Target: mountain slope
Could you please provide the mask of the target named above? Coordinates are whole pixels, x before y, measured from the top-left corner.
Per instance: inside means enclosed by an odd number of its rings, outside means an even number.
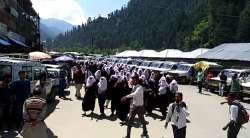
[[[51,18],[49,19],[42,19],[40,23],[41,36],[42,40],[51,39],[53,39],[61,33],[65,33],[67,31],[71,30],[73,26],[73,25],[62,20],[60,20]]]
[[[109,14],[107,18],[99,17],[93,20],[90,17],[87,23],[80,26],[74,27],[72,31],[69,31],[63,35],[59,35],[51,46],[57,47],[70,48],[74,47],[81,48],[89,48],[112,49],[155,49],[157,50],[169,48],[176,48],[182,50],[191,50],[202,47],[211,48],[221,43],[250,41],[249,28],[250,23],[249,4],[248,0],[184,0],[130,0],[127,5],[120,10],[117,10]]]

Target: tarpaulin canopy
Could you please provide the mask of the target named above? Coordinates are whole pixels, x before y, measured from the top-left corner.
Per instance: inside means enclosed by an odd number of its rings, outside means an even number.
[[[153,57],[151,58],[155,57],[159,57],[158,56],[159,53],[154,50],[141,50],[139,53],[139,57]]]
[[[127,50],[125,51],[120,53],[114,56],[117,57],[137,57],[139,54],[139,52],[132,50]]]
[[[163,58],[177,58],[182,57],[180,56],[184,53],[183,52],[177,49],[167,49],[165,50],[164,50],[158,53],[158,57]]]
[[[33,52],[29,53],[29,59],[34,60],[40,60],[51,59],[51,56],[47,54],[42,52],[36,51],[37,52]]]
[[[250,61],[250,43],[225,43],[227,44],[222,44],[217,47],[214,48],[203,54],[199,56],[197,57],[199,58],[206,59],[210,59],[227,60],[233,60],[246,61]]]
[[[207,53],[205,52],[209,51],[209,49],[201,48],[194,50],[190,52],[183,52],[180,56],[180,57],[185,58],[196,58],[202,54]]]

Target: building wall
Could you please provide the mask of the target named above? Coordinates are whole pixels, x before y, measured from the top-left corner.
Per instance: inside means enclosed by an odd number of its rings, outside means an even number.
[[[13,38],[23,42],[30,47],[29,51],[27,48],[27,53],[31,50],[40,50],[40,38],[39,25],[40,19],[38,15],[33,8],[30,0],[0,0],[0,28],[0,35],[5,35]],[[4,26],[7,26],[7,33],[1,30],[4,30]]]

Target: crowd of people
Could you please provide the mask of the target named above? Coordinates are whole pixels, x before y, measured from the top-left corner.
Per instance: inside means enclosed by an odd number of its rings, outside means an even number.
[[[88,61],[80,65],[75,66],[72,70],[73,74],[73,81],[75,82],[76,92],[75,96],[78,100],[82,99],[82,108],[85,116],[89,110],[91,115],[94,111],[95,105],[95,100],[97,99],[99,104],[100,116],[106,116],[105,111],[105,107],[108,107],[109,103],[111,103],[111,112],[110,116],[116,115],[121,121],[121,125],[128,124],[127,134],[126,138],[129,138],[132,125],[136,114],[138,114],[140,120],[143,125],[143,132],[142,137],[147,135],[146,123],[144,117],[145,112],[147,116],[153,115],[152,110],[156,108],[159,108],[162,115],[161,120],[165,120],[167,116],[167,108],[169,104],[175,101],[175,95],[178,91],[178,85],[175,79],[166,74],[162,74],[158,72],[153,72],[149,70],[143,70],[128,66],[124,65],[113,65],[106,62],[97,63],[99,62]],[[85,93],[82,98],[80,92],[82,88],[85,88]]]
[[[108,116],[105,112],[111,104],[110,113],[111,111],[110,117],[115,116],[121,120],[120,125],[127,125],[127,135],[123,138],[130,138],[132,125],[137,114],[143,129],[142,137],[148,137],[148,132],[144,116],[154,116],[153,110],[158,108],[161,113],[161,119],[162,121],[166,120],[165,128],[167,128],[169,123],[171,123],[174,135],[174,138],[185,138],[186,136],[187,117],[189,116],[187,105],[183,100],[183,94],[179,92],[178,84],[175,78],[163,73],[146,70],[142,70],[131,66],[123,65],[114,65],[108,62],[98,62],[89,60],[76,65],[71,68],[72,76],[72,82],[76,89],[75,96],[77,100],[82,100],[82,107],[84,117],[94,113],[96,100],[98,101],[100,117]],[[31,83],[30,81],[26,79],[26,71],[20,71],[19,74],[20,79],[10,83],[11,78],[7,74],[4,78],[0,88],[1,91],[0,98],[1,107],[3,107],[3,116],[1,119],[1,127],[8,127],[4,129],[11,129],[11,122],[15,123],[17,128],[22,128],[22,134],[24,138],[47,138],[47,127],[44,121],[46,115],[47,103],[44,94],[44,80],[45,74],[41,73],[39,82],[33,90],[30,89]],[[243,111],[243,107],[235,100],[239,96],[231,93],[225,102],[221,104],[228,103],[230,107],[230,122],[222,130],[228,130],[228,138],[236,138],[242,124],[238,119],[242,116],[240,111]],[[202,91],[202,82],[203,76],[202,71],[198,71],[197,78],[198,87],[200,94]],[[225,87],[226,78],[223,72],[220,77],[221,81],[220,88]],[[234,84],[232,90],[232,92],[237,91],[236,84]],[[85,94],[81,93],[81,89],[85,89]],[[223,89],[220,89],[220,95],[223,95]],[[236,83],[237,78],[233,78],[233,83]],[[61,97],[65,98],[64,93]]]
[[[75,97],[78,99],[84,98],[83,99],[82,107],[84,111],[93,111],[95,106],[94,105],[96,97],[97,97],[99,103],[101,115],[104,115],[104,107],[106,102],[107,104],[111,102],[111,115],[118,114],[122,114],[119,116],[124,116],[123,114],[127,112],[130,104],[130,102],[121,102],[121,98],[131,93],[132,89],[132,85],[128,82],[133,74],[137,74],[139,77],[139,82],[142,87],[143,85],[144,97],[144,104],[147,114],[151,116],[153,108],[159,107],[162,114],[163,121],[166,117],[166,111],[167,107],[170,103],[174,101],[174,96],[178,89],[178,85],[175,79],[170,77],[169,75],[153,72],[149,70],[141,71],[143,70],[132,67],[120,65],[114,66],[110,64],[106,63],[86,62],[84,64],[73,67],[73,79],[75,83],[76,91]],[[83,87],[85,85],[85,94],[82,98],[80,91]]]

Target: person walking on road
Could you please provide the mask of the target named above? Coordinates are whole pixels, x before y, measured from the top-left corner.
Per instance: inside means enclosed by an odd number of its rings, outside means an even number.
[[[235,94],[237,100],[241,100],[241,96],[242,98],[241,93],[241,89],[240,82],[238,78],[238,75],[236,74],[234,74],[232,78],[231,87],[231,88],[230,92],[233,93],[234,93],[234,96]]]
[[[44,121],[44,120],[46,116],[46,111],[47,107],[46,100],[43,98],[41,98],[41,94],[42,94],[40,87],[36,87],[33,92],[33,96],[29,98],[24,102],[23,109],[23,118],[25,123],[24,124],[23,128],[22,133],[21,133],[24,138],[48,138],[47,129],[47,127]]]
[[[84,114],[85,116],[87,111],[91,111],[91,115],[93,113],[95,106],[96,95],[98,88],[96,87],[98,87],[96,83],[95,77],[94,76],[90,76],[87,80],[86,86],[85,89],[85,94],[82,101],[82,109],[84,112]]]
[[[162,120],[165,120],[166,118],[166,113],[168,101],[169,100],[167,96],[167,94],[171,94],[170,93],[168,89],[169,87],[166,80],[165,76],[161,76],[163,77],[160,79],[159,85],[158,96],[158,100],[160,108],[160,109],[162,116]]]
[[[187,107],[185,102],[183,102],[183,94],[178,92],[177,92],[175,96],[175,102],[169,105],[168,112],[166,120],[165,128],[167,128],[169,123],[170,122],[171,122],[174,136],[174,138],[185,138],[186,136],[186,130],[187,116],[189,116],[189,113],[187,111]]]
[[[97,84],[98,86],[98,92],[97,97],[98,95],[98,101],[101,115],[103,116],[105,115],[104,110],[104,106],[106,98],[107,85],[107,81],[105,77],[101,77],[99,83]]]
[[[202,88],[203,82],[202,84],[204,76],[204,75],[201,68],[198,70],[197,77],[197,86],[198,84],[199,93],[202,93]]]
[[[125,102],[126,101],[131,98],[132,98],[132,103],[130,109],[130,111],[127,123],[128,123],[127,132],[127,136],[123,138],[130,138],[132,125],[134,123],[134,119],[137,114],[138,114],[140,122],[142,123],[143,127],[143,132],[141,136],[144,137],[148,137],[148,132],[146,126],[146,124],[144,116],[145,112],[144,105],[144,93],[143,88],[140,84],[139,79],[139,75],[135,73],[132,77],[131,83],[133,86],[133,88],[132,93],[122,98],[121,101]]]
[[[224,73],[223,71],[220,76],[220,80],[219,93],[220,96],[224,96],[224,91],[227,84],[227,77]]]
[[[24,71],[19,71],[19,80],[13,82],[10,87],[12,92],[13,92],[14,97],[13,112],[14,112],[13,114],[15,119],[13,120],[17,123],[17,127],[19,128],[22,127],[23,123],[23,119],[22,115],[23,109],[23,105],[25,101],[25,100],[29,98],[31,94],[31,85],[30,81],[26,79],[26,72]]]
[[[227,98],[226,97],[227,102],[223,102],[220,104],[228,103],[229,107],[229,114],[230,120],[229,118],[229,123],[225,126],[223,128],[224,131],[227,130],[227,137],[230,138],[237,138],[237,136],[240,130],[241,126],[241,125],[238,121],[239,115],[239,111],[240,109],[238,105],[240,105],[240,103],[239,102],[235,100],[235,94],[231,93],[230,93]]]
[[[85,76],[83,72],[82,71],[80,66],[77,66],[77,68],[73,75],[73,79],[75,84],[76,90],[76,95],[75,93],[76,98],[80,100],[81,98],[81,93],[80,92],[83,86],[84,82],[84,78]]]

